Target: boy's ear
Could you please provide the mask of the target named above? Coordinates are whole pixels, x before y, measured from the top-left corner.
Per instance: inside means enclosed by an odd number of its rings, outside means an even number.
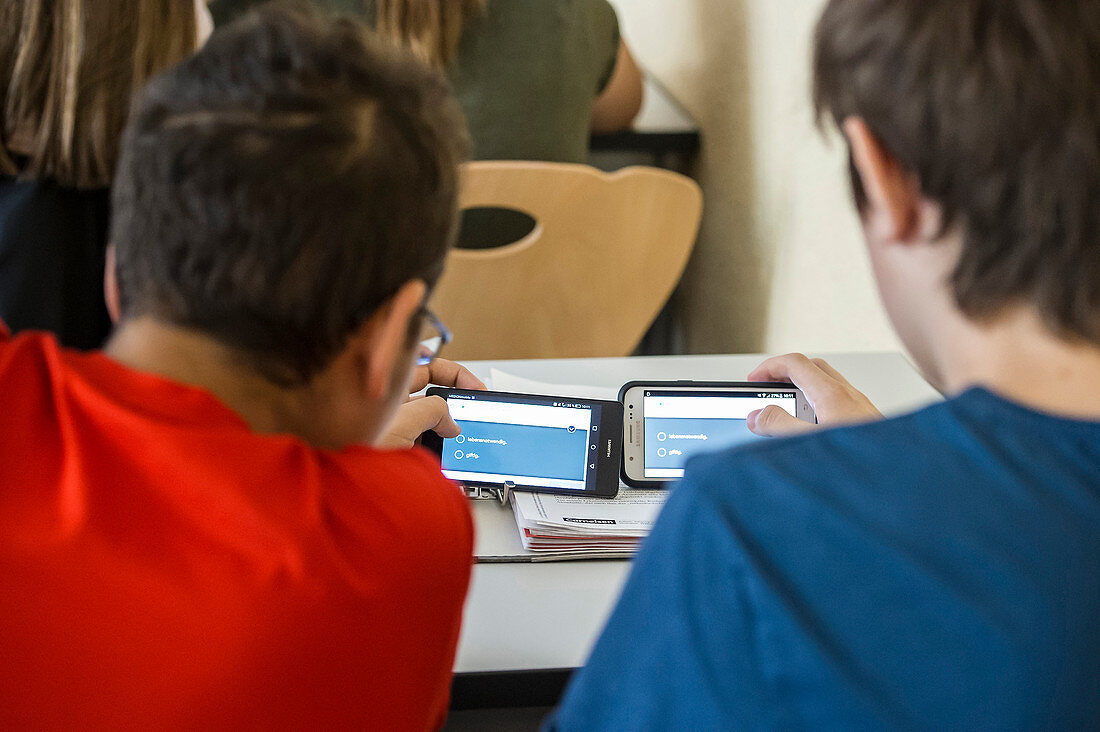
[[[867,222],[879,239],[896,242],[904,242],[913,237],[920,228],[918,219],[922,206],[922,196],[919,185],[913,175],[903,167],[900,163],[873,133],[862,118],[850,117],[843,121],[842,128],[850,146],[853,163],[860,178],[866,195],[867,204],[865,215]]]
[[[106,306],[112,323],[117,324],[121,317],[121,308],[116,267],[116,257],[114,245],[110,243],[106,250],[106,255],[104,273],[104,289]]]
[[[364,324],[361,333],[365,340],[364,344],[368,350],[365,360],[365,381],[366,393],[369,398],[380,400],[386,397],[396,377],[403,379],[407,374],[395,372],[409,370],[409,335],[412,320],[418,316],[427,293],[427,286],[422,280],[412,280],[405,283],[392,298],[381,306]]]

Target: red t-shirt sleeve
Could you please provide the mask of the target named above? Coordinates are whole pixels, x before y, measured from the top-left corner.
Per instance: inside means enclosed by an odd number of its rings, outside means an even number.
[[[30,333],[0,344],[0,383],[11,398],[0,415],[0,658],[21,660],[0,668],[0,729],[6,719],[27,720],[28,727],[302,727],[368,729],[425,729],[441,726],[446,710],[465,594],[470,580],[473,528],[465,499],[426,454],[353,448],[337,452],[315,449],[288,435],[256,436],[240,418],[206,392],[133,371],[101,355],[63,351],[48,334]]]
[[[473,526],[468,504],[460,489],[442,476],[438,463],[421,451],[382,452],[358,449],[341,455],[339,470],[354,480],[330,492],[324,512],[341,558],[341,564],[353,572],[350,580],[391,610],[386,622],[385,643],[375,648],[376,661],[390,653],[410,676],[398,704],[428,712],[431,719],[443,722],[448,705],[451,676],[461,626],[462,610],[472,571]]]

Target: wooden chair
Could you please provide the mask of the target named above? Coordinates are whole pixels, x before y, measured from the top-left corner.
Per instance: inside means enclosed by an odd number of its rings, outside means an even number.
[[[636,347],[678,284],[695,242],[702,210],[702,191],[692,179],[664,170],[634,166],[609,175],[585,165],[526,162],[473,162],[464,167],[461,208],[497,207],[519,210],[536,219],[534,231],[517,242],[486,250],[453,249],[430,305],[456,336],[444,356],[460,360],[628,356]]]

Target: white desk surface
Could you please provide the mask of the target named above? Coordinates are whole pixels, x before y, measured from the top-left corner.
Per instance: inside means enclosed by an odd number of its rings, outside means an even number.
[[[647,75],[644,82],[643,104],[633,124],[633,131],[641,133],[668,133],[699,132],[699,126],[665,88]]]
[[[628,561],[576,561],[526,564],[475,564],[454,670],[458,673],[575,668],[581,666],[612,608],[631,565]],[[473,362],[466,364],[484,379],[492,366],[519,376],[546,382],[616,387],[635,379],[676,380],[742,380],[764,357],[756,355],[738,355],[527,361]],[[898,353],[831,354],[823,355],[887,415],[904,413],[941,398]],[[512,512],[491,501],[474,501],[474,515],[477,532],[516,531]]]

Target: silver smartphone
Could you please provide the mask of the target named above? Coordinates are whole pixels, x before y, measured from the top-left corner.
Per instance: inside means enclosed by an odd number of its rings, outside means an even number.
[[[748,430],[747,417],[751,412],[775,404],[797,418],[813,423],[816,417],[804,394],[791,383],[722,382],[699,382],[683,381],[669,382],[635,381],[624,385],[618,394],[624,408],[624,442],[621,477],[631,487],[656,487],[683,477],[686,459],[697,453],[718,450],[762,439]]]

